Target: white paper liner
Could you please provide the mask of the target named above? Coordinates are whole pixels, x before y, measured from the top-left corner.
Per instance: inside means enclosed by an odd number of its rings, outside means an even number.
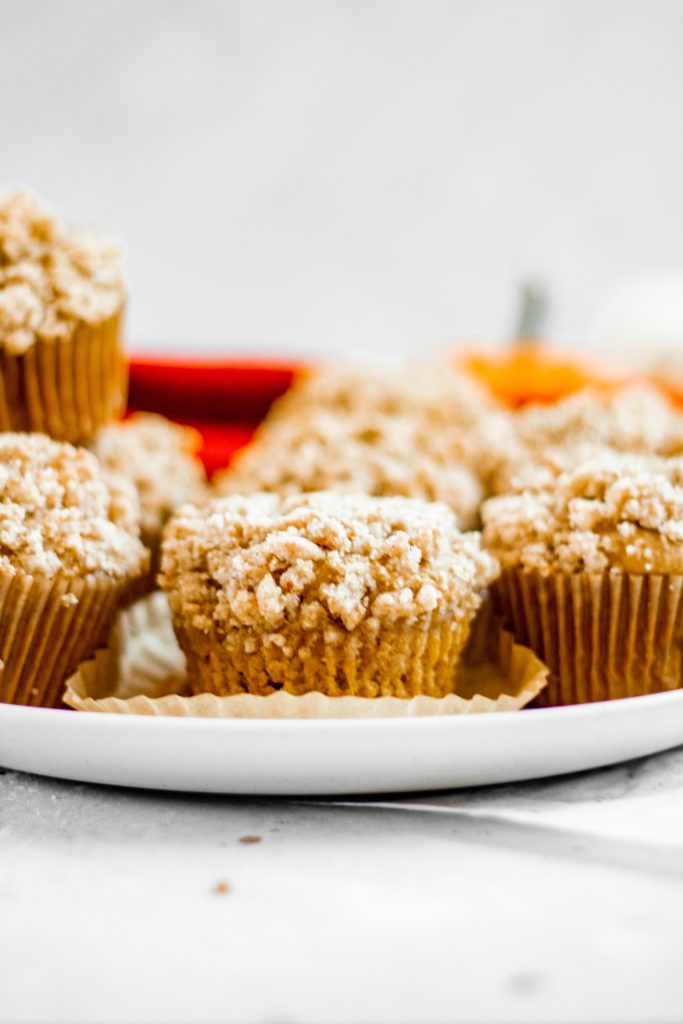
[[[164,593],[154,592],[119,614],[108,645],[80,667],[67,682],[64,702],[79,711],[190,717],[265,718],[342,718],[450,715],[519,710],[535,698],[546,684],[548,669],[529,649],[514,643],[511,634],[499,630],[484,637],[482,631],[468,650],[467,662],[459,671],[457,693],[441,698],[418,696],[410,699],[392,698],[329,697],[316,692],[297,697],[282,691],[264,697],[248,694],[221,696],[210,694],[188,695],[184,658],[173,633],[169,608]]]

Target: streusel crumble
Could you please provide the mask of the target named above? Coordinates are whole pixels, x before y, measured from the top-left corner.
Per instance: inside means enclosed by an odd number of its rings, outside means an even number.
[[[125,298],[121,249],[104,238],[68,230],[29,193],[17,191],[0,195],[0,346],[13,354],[23,353],[39,339],[56,340],[68,337],[78,321],[94,323],[112,317],[121,307]]]
[[[375,496],[403,496],[447,503],[456,515],[461,528],[472,528],[477,522],[477,512],[483,493],[480,481],[464,462],[466,451],[459,433],[428,426],[413,418],[358,412],[344,417],[321,410],[311,410],[306,414],[283,417],[239,454],[230,469],[218,475],[215,482],[217,494],[247,493],[270,491],[283,495],[324,490],[360,492]]]
[[[199,434],[193,429],[179,425],[159,415],[148,413],[137,413],[125,421],[111,424],[100,431],[93,446],[93,450],[104,469],[132,481],[140,499],[142,539],[154,553],[159,547],[162,527],[175,508],[187,501],[201,502],[209,495],[204,468],[196,454],[201,440]]]
[[[679,459],[668,460],[611,453],[587,462],[581,467],[558,475],[547,487],[498,497],[487,501],[483,508],[485,545],[506,565],[517,565],[542,572],[598,572],[607,569],[632,573],[683,572],[683,470]]]
[[[125,577],[141,572],[147,557],[139,538],[139,508],[134,489],[124,480],[107,481],[94,456],[88,452],[37,434],[9,434],[0,434],[0,567],[3,572],[13,574],[19,571],[53,578],[58,572],[80,578],[91,576]]]
[[[379,370],[366,366],[334,366],[300,377],[293,387],[274,405],[270,421],[274,422],[282,415],[299,414],[313,410],[324,410],[341,415],[363,412],[372,412],[389,416],[415,416],[430,424],[471,427],[498,407],[494,400],[475,378],[446,360],[433,360],[398,369]]]

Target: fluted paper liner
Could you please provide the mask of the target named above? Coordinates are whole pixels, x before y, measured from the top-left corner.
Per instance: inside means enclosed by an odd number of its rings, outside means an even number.
[[[179,620],[175,622],[176,635],[186,656],[193,694],[208,692],[221,696],[241,695],[246,690],[254,696],[269,696],[275,687],[299,697],[315,690],[330,697],[351,696],[376,699],[390,695],[403,699],[419,695],[440,698],[452,692],[456,667],[469,632],[469,623],[450,617],[428,613],[418,622],[380,624],[377,619],[366,620],[348,633],[343,627],[304,634],[296,623],[277,635],[285,640],[282,646],[269,643],[248,627],[231,631],[232,646],[228,649],[220,638],[191,627]],[[305,640],[307,657],[298,657],[293,665],[292,653]]]
[[[545,685],[548,669],[527,649],[515,643],[509,633],[487,627],[476,630],[458,674],[457,692],[441,698],[422,696],[405,699],[393,697],[364,698],[348,696],[330,697],[314,691],[300,697],[281,691],[265,696],[246,694],[220,696],[210,693],[189,695],[184,657],[176,641],[165,595],[156,591],[119,615],[108,646],[82,665],[68,681],[64,701],[75,709],[85,711],[153,715],[247,718],[341,718],[445,715],[518,710],[531,701]]]
[[[683,686],[683,576],[654,574],[599,573],[553,574],[545,576],[535,571],[507,570],[493,587],[495,605],[518,642],[529,646],[548,666],[551,671],[548,684],[538,702],[547,705],[566,705],[655,693]]]
[[[23,353],[13,354],[0,348],[0,431],[42,431],[55,439],[84,444],[93,439],[100,427],[121,415],[125,408],[127,392],[127,371],[121,339],[122,311],[96,324],[78,323],[69,337],[47,341],[39,339]]]
[[[105,640],[121,600],[124,584],[102,584],[60,575],[52,579],[40,579],[19,571],[13,574],[0,571],[0,701],[8,703],[52,707],[59,703],[66,677]]]

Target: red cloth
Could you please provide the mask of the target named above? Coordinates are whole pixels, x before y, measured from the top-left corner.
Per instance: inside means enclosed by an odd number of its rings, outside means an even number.
[[[227,363],[216,361],[181,361],[133,358],[130,363],[129,412],[142,411],[157,412],[175,421],[195,427],[202,434],[203,442],[200,454],[209,473],[228,464],[234,452],[247,443],[274,400],[288,389],[298,368],[294,366],[240,363]]]

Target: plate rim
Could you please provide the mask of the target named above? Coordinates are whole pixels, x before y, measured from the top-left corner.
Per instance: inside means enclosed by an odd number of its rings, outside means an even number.
[[[94,722],[98,720],[110,724],[117,721],[135,728],[145,727],[145,723],[156,723],[152,728],[169,729],[192,726],[209,730],[236,728],[240,730],[290,728],[301,731],[312,728],[325,729],[379,728],[387,731],[401,727],[416,730],[458,728],[491,728],[493,723],[507,720],[535,722],[591,718],[607,713],[612,717],[636,711],[636,706],[643,711],[669,703],[674,705],[683,701],[683,688],[671,691],[547,708],[524,708],[517,711],[486,712],[468,714],[357,718],[254,718],[153,715],[47,708],[0,703],[0,718],[36,717],[42,720],[53,716],[72,721]]]

